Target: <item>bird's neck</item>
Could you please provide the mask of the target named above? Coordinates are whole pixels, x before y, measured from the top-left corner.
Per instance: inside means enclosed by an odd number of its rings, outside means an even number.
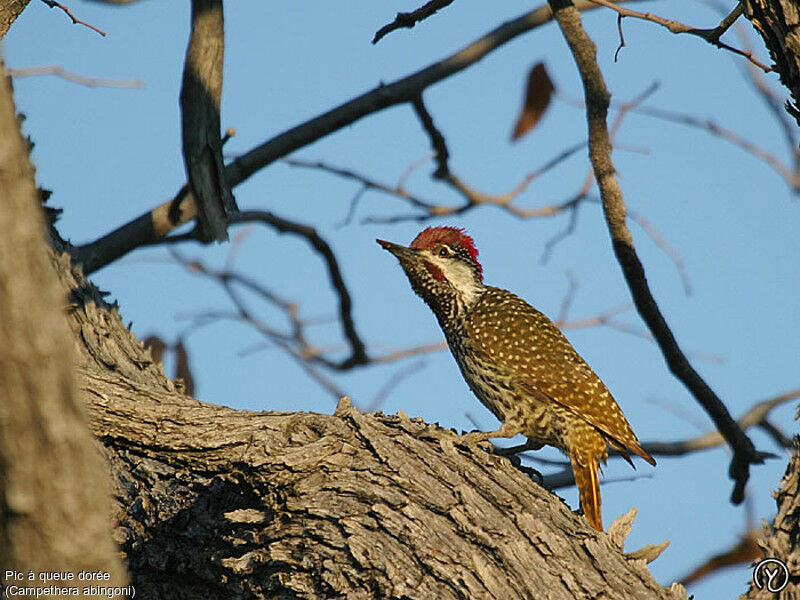
[[[482,283],[477,282],[474,286],[462,289],[455,289],[444,297],[438,298],[436,302],[429,304],[445,333],[459,327],[468,316],[488,288]]]

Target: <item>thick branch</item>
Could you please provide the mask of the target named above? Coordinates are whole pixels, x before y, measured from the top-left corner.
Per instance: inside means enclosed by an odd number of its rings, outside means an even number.
[[[675,339],[650,291],[642,264],[637,255],[631,234],[626,223],[626,206],[617,180],[611,157],[611,145],[606,120],[610,97],[596,58],[596,47],[582,27],[580,15],[569,0],[550,0],[556,18],[578,66],[584,87],[589,131],[590,158],[601,195],[606,221],[616,255],[639,313],[654,336],[672,372],[687,388],[708,413],[734,452],[729,473],[735,484],[731,498],[734,503],[740,503],[744,497],[744,487],[749,476],[749,465],[763,462],[763,455],[756,451],[751,441],[733,419],[724,404],[691,365]]]
[[[109,463],[117,478],[119,537],[138,593],[143,597],[248,598],[273,597],[498,598],[540,597],[543,589],[551,599],[583,597],[685,599],[682,588],[664,589],[654,581],[642,561],[628,560],[609,535],[595,533],[559,499],[532,482],[505,459],[459,445],[460,436],[405,416],[363,415],[342,401],[334,415],[245,412],[205,404],[108,373],[86,370],[81,383],[91,411],[93,427],[106,446]],[[564,577],[564,573],[581,573],[580,577]]]
[[[228,240],[227,225],[229,215],[237,210],[230,187],[225,175],[220,130],[220,109],[223,79],[224,37],[224,24],[222,0],[192,0],[192,29],[185,60],[180,101],[182,120],[183,153],[189,184],[194,196],[197,213],[199,239],[204,242]]]

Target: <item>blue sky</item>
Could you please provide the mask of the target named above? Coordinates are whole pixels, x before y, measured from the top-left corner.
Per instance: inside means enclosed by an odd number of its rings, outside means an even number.
[[[614,158],[628,206],[647,219],[684,259],[693,292],[687,296],[675,265],[635,222],[631,227],[654,294],[682,347],[736,417],[757,401],[800,386],[798,319],[800,205],[784,181],[761,161],[726,142],[694,129],[631,113],[622,125]],[[15,84],[18,106],[26,115],[25,130],[33,139],[39,184],[54,191],[52,205],[64,208],[60,232],[75,243],[90,241],[170,198],[185,180],[180,148],[178,93],[189,23],[188,4],[145,2],[118,8],[74,1],[72,12],[109,33],[104,38],[33,1],[6,37],[4,59],[13,68],[55,64],[86,76],[142,79],[143,89],[90,89],[52,77],[19,78]],[[371,36],[399,10],[412,10],[417,4],[287,2],[273,3],[239,0],[226,6],[226,69],[221,123],[238,131],[225,150],[232,156],[376,86],[419,70],[531,7],[527,2],[486,3],[461,0],[414,29],[395,32],[373,47]],[[427,90],[424,100],[450,145],[452,170],[480,191],[499,193],[511,189],[527,173],[586,136],[584,112],[557,98],[537,130],[516,144],[508,142],[530,66],[544,60],[562,99],[581,96],[578,74],[556,26],[549,25],[516,39],[468,70]],[[365,217],[410,213],[403,201],[370,191],[362,197],[351,225],[340,226],[359,185],[323,173],[274,163],[234,190],[241,208],[264,209],[315,226],[336,252],[353,297],[357,329],[374,353],[442,340],[433,316],[411,290],[396,261],[373,242],[376,237],[407,244],[423,226],[415,222],[392,225],[361,224]],[[789,161],[780,128],[741,74],[742,60],[689,36],[675,36],[651,23],[624,20],[626,47],[612,60],[618,43],[616,16],[603,9],[584,16],[588,30],[598,44],[598,58],[615,101],[629,100],[657,81],[661,86],[646,104],[717,121]],[[554,318],[558,314],[571,272],[578,284],[569,318],[588,317],[630,301],[597,204],[582,206],[575,232],[556,246],[548,262],[539,261],[547,242],[567,225],[568,217],[520,220],[494,207],[482,207],[455,218],[428,223],[465,226],[477,241],[488,283],[511,289]],[[627,548],[670,539],[673,544],[650,568],[665,585],[710,555],[731,546],[747,524],[744,508],[729,505],[728,450],[721,448],[683,458],[660,458],[656,470],[641,462],[635,474],[627,465],[611,463],[606,479],[626,478],[603,486],[605,523],[634,506],[640,510]],[[246,409],[332,412],[336,402],[277,348],[241,353],[263,341],[252,328],[227,321],[193,331],[187,340],[200,400]],[[656,346],[643,338],[602,327],[567,331],[571,341],[611,389],[641,440],[679,440],[711,429],[710,420],[668,371]],[[155,332],[171,342],[189,327],[192,314],[233,308],[214,283],[187,274],[162,247],[137,251],[92,277],[119,302],[121,313],[140,339]],[[319,345],[341,344],[334,299],[321,261],[302,240],[255,226],[238,245],[235,268],[299,304],[304,318],[325,318],[308,333]],[[429,153],[429,142],[408,105],[375,114],[292,155],[353,169],[393,185],[413,161]],[[493,418],[468,391],[449,353],[425,355],[423,367],[394,387],[382,407],[462,430],[495,427]],[[525,207],[564,201],[581,187],[589,163],[583,150],[534,183],[516,202]],[[756,446],[782,456],[753,470],[750,491],[755,520],[771,519],[775,509],[769,491],[777,487],[787,459],[761,432],[752,433]],[[419,359],[328,375],[363,408],[392,376]],[[717,575],[689,590],[699,597],[732,597],[744,591],[751,569],[742,567]],[[706,28],[716,24],[719,15],[702,4],[652,2],[647,10]],[[426,164],[412,174],[406,186],[423,198],[458,204],[455,193],[428,177],[434,166]],[[191,244],[180,247],[182,254],[218,267],[224,265],[231,246],[206,248]],[[794,433],[794,405],[776,411],[773,421]],[[250,298],[265,320],[281,328],[280,315]],[[644,325],[631,310],[618,318],[640,330]],[[560,491],[573,507],[578,503],[575,490]]]

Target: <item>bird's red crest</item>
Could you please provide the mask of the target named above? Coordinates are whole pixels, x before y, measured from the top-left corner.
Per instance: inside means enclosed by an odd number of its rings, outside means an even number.
[[[440,226],[438,227],[428,227],[417,235],[410,245],[411,248],[420,249],[429,249],[439,243],[447,244],[455,249],[462,248],[467,251],[473,261],[477,266],[482,276],[482,267],[478,259],[479,252],[475,245],[472,237],[465,233],[464,229],[450,226]]]

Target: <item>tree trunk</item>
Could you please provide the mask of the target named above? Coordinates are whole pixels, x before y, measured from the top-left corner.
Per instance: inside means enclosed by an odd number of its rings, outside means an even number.
[[[787,103],[787,109],[800,126],[800,6],[796,0],[745,0],[745,14],[761,36],[769,52],[783,84],[792,95],[794,105]]]
[[[56,572],[72,574],[73,581],[55,580],[57,585],[82,589],[88,583],[79,579],[80,571],[104,573],[99,582],[105,587],[126,585],[124,571],[112,544],[108,479],[97,446],[86,426],[86,415],[78,397],[74,375],[74,342],[64,317],[64,290],[55,277],[52,254],[45,243],[46,230],[28,154],[30,145],[21,136],[8,78],[0,61],[0,255],[0,570],[3,584],[17,588],[47,587],[55,583],[44,574]],[[103,594],[82,593],[84,597],[107,596]],[[20,595],[18,591],[9,590],[11,596]]]

